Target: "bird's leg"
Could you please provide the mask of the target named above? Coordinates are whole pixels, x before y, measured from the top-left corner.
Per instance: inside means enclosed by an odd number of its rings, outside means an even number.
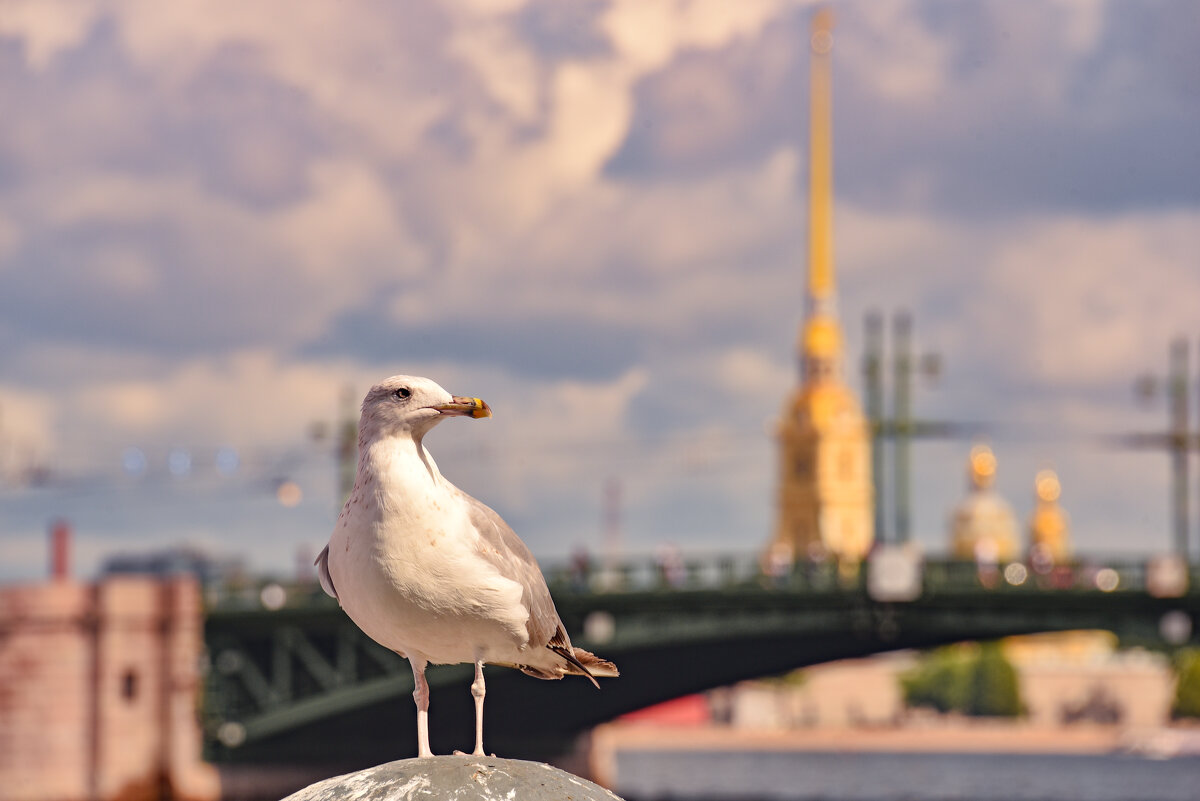
[[[483,743],[483,712],[485,693],[485,684],[483,672],[483,661],[478,658],[475,662],[475,678],[471,686],[471,691],[474,698],[476,715],[476,731],[475,748],[472,755],[479,756],[484,756]]]
[[[429,689],[425,676],[426,660],[410,656],[409,659],[414,678],[414,690],[413,695],[417,710],[417,724],[418,758],[433,757],[429,744],[428,723]]]

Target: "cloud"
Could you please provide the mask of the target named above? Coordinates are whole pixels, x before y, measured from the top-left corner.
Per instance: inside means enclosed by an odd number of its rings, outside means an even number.
[[[642,359],[655,342],[661,347],[679,339],[696,343],[752,336],[758,321],[747,319],[747,311],[768,305],[790,320],[803,275],[797,265],[797,221],[802,216],[795,189],[795,156],[784,151],[746,173],[730,170],[713,176],[646,186],[609,180],[549,208],[534,233],[524,231],[493,242],[490,254],[399,279],[395,288],[341,313],[334,328],[305,346],[305,353],[340,353],[366,359],[418,349],[476,363],[498,363],[525,375],[556,371],[568,375],[610,374]]]
[[[44,465],[50,453],[56,450],[60,442],[51,411],[41,394],[19,384],[0,382],[0,484],[24,481],[27,471]]]
[[[611,4],[602,24],[620,58],[638,72],[644,73],[664,67],[680,52],[692,49],[719,49],[739,40],[752,38],[783,11],[799,4],[785,0],[760,0],[731,4],[716,0],[672,0],[660,3],[643,3],[636,0],[619,0]]]
[[[12,221],[0,216],[0,270],[7,264],[11,264],[11,255],[16,249],[20,243],[20,232],[16,224]]]
[[[351,163],[316,163],[311,172],[312,193],[297,203],[263,214],[210,193],[186,178],[139,179],[120,174],[80,175],[68,186],[39,187],[25,203],[47,206],[38,219],[23,230],[21,242],[0,277],[5,297],[0,305],[30,329],[50,338],[97,338],[137,347],[183,349],[227,346],[235,342],[300,340],[317,335],[338,312],[370,295],[372,285],[419,271],[427,264],[419,245],[389,205],[389,196],[373,173]]]
[[[1150,16],[1124,5],[893,3],[839,4],[834,67],[838,191],[843,199],[880,208],[921,208],[943,215],[1019,216],[1035,209],[1105,211],[1196,204],[1200,158],[1183,144],[1200,122],[1194,87],[1181,86],[1178,76],[1197,68],[1194,44],[1200,36],[1200,23],[1189,10]],[[608,169],[623,175],[686,174],[754,161],[785,144],[801,152],[806,139],[807,49],[808,12],[781,13],[746,39],[724,47],[688,51],[643,75],[636,88],[637,103],[629,135]]]
[[[109,535],[151,519],[177,531],[264,532],[264,541],[319,540],[334,500],[327,455],[306,438],[310,423],[339,415],[339,393],[397,371],[428,374],[454,390],[489,397],[499,412],[487,426],[444,426],[435,437],[442,468],[511,517],[537,549],[563,550],[598,533],[603,484],[621,475],[628,541],[647,543],[670,537],[756,546],[769,530],[775,466],[771,427],[796,376],[794,342],[803,304],[809,3],[615,0],[325,4],[255,3],[213,13],[209,2],[109,4],[9,3],[0,26],[0,101],[23,112],[0,124],[0,434],[77,473],[112,471],[119,448],[232,445],[263,454],[253,485],[212,490],[224,517],[178,495],[129,494],[130,517],[106,518],[79,497],[72,508]],[[919,347],[944,354],[941,388],[916,390],[921,414],[1007,426],[997,445],[1012,449],[1013,498],[1028,494],[1024,471],[1052,456],[1078,505],[1077,524],[1107,543],[1144,516],[1159,477],[1132,477],[1115,461],[1106,471],[1137,490],[1106,494],[1104,472],[1045,431],[1089,432],[1157,422],[1128,399],[1129,378],[1161,363],[1166,341],[1192,316],[1200,160],[1195,145],[1199,25],[1191,6],[909,2],[838,3],[835,90],[838,275],[849,381],[857,384],[862,312],[912,310]],[[920,521],[934,541],[961,484],[961,445],[928,445]],[[282,518],[264,484],[278,465],[310,471],[309,518]],[[41,531],[33,505],[10,530]],[[187,504],[188,527],[153,505]]]
[[[1183,332],[1179,329],[1200,294],[1200,275],[1181,254],[1200,248],[1200,214],[1191,211],[1160,215],[1131,215],[1114,219],[1054,219],[1035,222],[1005,242],[991,258],[986,284],[970,305],[972,314],[987,329],[1009,333],[1005,348],[1026,354],[1027,376],[1040,383],[1085,386],[1134,376],[1148,367],[1147,342],[1164,343]]]
[[[44,69],[55,55],[78,44],[83,38],[99,13],[96,7],[87,8],[68,0],[14,0],[6,3],[5,14],[0,19],[0,35],[18,38],[21,42],[29,64],[36,69]]]
[[[100,350],[80,351],[59,346],[33,349],[24,357],[37,365],[25,366],[26,389],[4,391],[6,409],[22,431],[39,449],[57,445],[78,456],[113,460],[127,444],[156,449],[176,444],[212,447],[222,444],[278,450],[304,438],[313,421],[328,419],[335,412],[342,383],[361,375],[343,365],[304,365],[280,363],[272,353],[249,350],[223,357],[173,363],[166,359],[142,364],[125,358],[122,351],[110,354]],[[71,366],[86,362],[76,373]]]

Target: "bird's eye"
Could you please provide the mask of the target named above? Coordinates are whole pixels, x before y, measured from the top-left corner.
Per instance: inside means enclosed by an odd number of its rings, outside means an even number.
[[[393,394],[396,398],[401,400],[408,399],[412,393],[410,389],[402,387],[394,390]]]

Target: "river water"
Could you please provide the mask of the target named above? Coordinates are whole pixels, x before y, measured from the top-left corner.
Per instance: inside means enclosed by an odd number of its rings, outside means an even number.
[[[637,750],[617,752],[615,791],[627,801],[958,801],[1200,801],[1200,756],[1162,760],[1120,755],[930,754]]]

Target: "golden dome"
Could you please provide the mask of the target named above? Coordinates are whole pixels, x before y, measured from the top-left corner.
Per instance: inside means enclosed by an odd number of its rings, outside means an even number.
[[[806,358],[836,359],[840,357],[842,352],[842,337],[840,328],[833,318],[822,315],[817,315],[808,320],[804,327],[801,342],[801,350]]]
[[[1036,506],[1030,520],[1030,542],[1031,554],[1036,558],[1049,561],[1057,564],[1069,561],[1071,557],[1070,530],[1069,517],[1058,503],[1061,493],[1061,483],[1053,470],[1042,470],[1037,475],[1035,481]]]
[[[1049,503],[1059,499],[1061,492],[1061,485],[1055,471],[1046,469],[1038,472],[1035,479],[1035,487],[1037,498],[1041,501]]]
[[[951,520],[951,551],[956,559],[983,561],[1009,561],[1017,557],[1019,548],[1019,528],[1015,514],[1008,502],[992,489],[996,476],[997,460],[989,446],[980,444],[972,447],[968,460],[969,494],[955,510]]]
[[[971,487],[978,489],[985,489],[994,485],[997,462],[993,452],[987,445],[980,444],[973,447],[970,452],[968,464],[968,474]]]
[[[1015,559],[1019,552],[1019,527],[1014,510],[1003,498],[990,489],[977,488],[956,509],[951,521],[951,551],[956,559],[975,560],[986,558],[1003,562]]]

